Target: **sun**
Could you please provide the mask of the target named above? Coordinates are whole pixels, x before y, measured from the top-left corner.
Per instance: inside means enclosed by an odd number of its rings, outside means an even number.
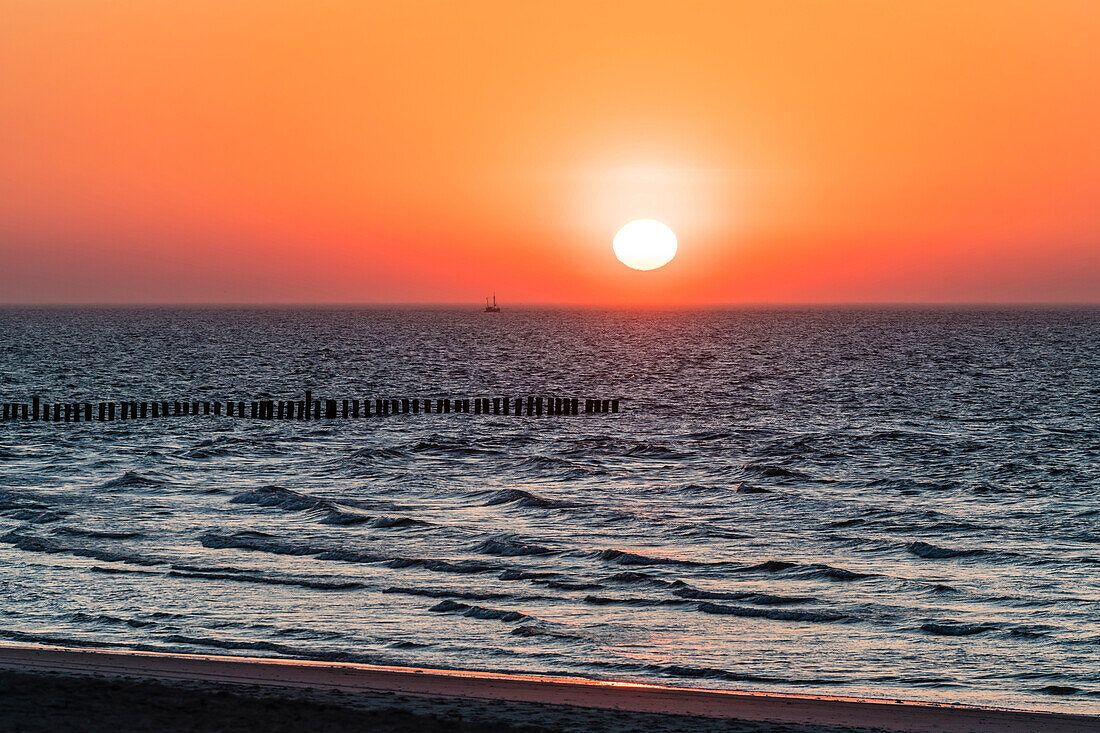
[[[651,270],[662,267],[672,260],[677,251],[677,239],[672,230],[661,222],[650,219],[633,220],[621,228],[615,236],[613,242],[613,249],[617,258],[628,267],[639,270]]]

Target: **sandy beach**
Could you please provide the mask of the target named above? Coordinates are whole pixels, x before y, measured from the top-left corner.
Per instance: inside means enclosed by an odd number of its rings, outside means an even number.
[[[110,651],[24,645],[0,645],[0,728],[30,731],[65,729],[80,731],[159,729],[165,730],[292,729],[306,721],[319,730],[348,730],[368,725],[375,730],[509,730],[700,731],[827,731],[860,730],[962,733],[1029,731],[1076,733],[1100,730],[1100,719],[1089,716],[863,699],[718,691],[575,679],[253,658]]]

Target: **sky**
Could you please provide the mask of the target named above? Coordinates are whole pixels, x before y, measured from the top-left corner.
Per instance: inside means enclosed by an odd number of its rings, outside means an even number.
[[[1100,5],[1093,0],[959,0],[774,2],[441,2],[0,0],[0,303],[476,303],[495,291],[503,304],[694,305],[751,303],[1100,302]],[[645,273],[618,263],[610,245],[620,226],[639,218],[658,219],[676,232],[680,249],[671,264]]]

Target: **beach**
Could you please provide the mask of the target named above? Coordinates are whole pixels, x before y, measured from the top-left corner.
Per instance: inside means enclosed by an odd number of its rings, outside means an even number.
[[[1100,719],[1094,716],[881,700],[707,690],[592,680],[221,656],[125,652],[24,645],[2,645],[0,653],[0,729],[30,731],[64,729],[79,731],[158,729],[163,730],[296,729],[307,722],[317,730],[351,730],[369,725],[374,730],[462,730],[651,731],[656,732],[720,730],[751,732],[786,731],[825,733],[853,730],[960,733],[1031,731],[1078,733],[1100,729]]]

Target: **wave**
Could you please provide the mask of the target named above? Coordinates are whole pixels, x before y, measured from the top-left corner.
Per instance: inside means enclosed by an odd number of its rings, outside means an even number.
[[[812,477],[806,473],[776,465],[768,464],[750,463],[743,466],[744,471],[768,478],[793,479],[811,479]]]
[[[941,623],[928,622],[921,625],[921,630],[935,635],[944,636],[969,636],[983,633],[999,628],[995,625],[991,624],[966,624],[953,622]]]
[[[301,640],[303,639],[312,640],[323,640],[330,641],[346,636],[340,632],[293,627],[291,628],[281,628],[274,631],[272,635],[283,637],[288,637]]]
[[[398,569],[403,568],[416,567],[437,572],[443,572],[465,574],[474,574],[490,572],[500,569],[497,565],[486,564],[473,561],[462,561],[456,562],[427,558],[394,558],[384,563],[388,567]]]
[[[424,523],[405,517],[375,517],[341,507],[338,502],[310,495],[273,485],[247,491],[230,498],[230,503],[255,505],[267,508],[276,508],[284,511],[295,512],[305,511],[320,512],[323,516],[320,523],[339,526],[370,523],[371,527],[382,528],[410,526]]]
[[[749,566],[733,568],[733,572],[757,572],[780,573],[790,571],[793,576],[819,578],[837,581],[851,581],[877,576],[877,573],[868,573],[852,571],[827,565],[822,563],[802,564],[786,561],[771,560]]]
[[[1047,685],[1037,690],[1037,692],[1048,695],[1063,696],[1075,695],[1084,691],[1082,689],[1073,686],[1051,685]]]
[[[14,520],[23,521],[33,524],[44,524],[59,521],[72,514],[71,512],[60,510],[44,510],[27,508],[23,508],[8,512],[4,515]]]
[[[925,559],[943,559],[961,557],[970,557],[990,554],[984,550],[958,550],[940,547],[921,541],[909,543],[904,547],[912,554]]]
[[[533,555],[545,555],[552,554],[556,551],[539,545],[531,544],[505,537],[487,539],[474,546],[471,550],[483,554],[507,557]]]
[[[539,621],[539,619],[517,611],[490,608],[448,600],[445,600],[427,610],[438,613],[457,613],[463,616],[486,620],[498,620],[506,622],[511,622],[525,620]]]
[[[689,679],[708,679],[737,682],[799,685],[804,686],[845,685],[850,684],[849,680],[837,678],[789,678],[736,672],[717,668],[676,665],[648,664],[625,662],[590,661],[589,664],[595,667],[617,671],[646,672],[667,676]]]
[[[666,587],[674,585],[674,581],[669,581],[655,577],[647,573],[634,571],[626,571],[624,572],[616,573],[606,578],[604,582],[629,583],[636,583]]]
[[[289,656],[302,656],[301,652],[285,645],[261,640],[257,641],[236,640],[221,638],[216,639],[179,635],[173,635],[163,637],[163,641],[170,643],[210,647],[228,650],[253,650],[273,652]]]
[[[328,500],[311,496],[278,486],[271,485],[247,491],[230,498],[230,503],[258,505],[264,507],[275,507],[288,511],[299,511],[313,509],[319,509],[330,510],[335,508],[334,503]]]
[[[365,584],[355,581],[330,581],[240,573],[228,572],[185,572],[177,570],[171,570],[166,574],[171,577],[213,580],[225,580],[273,585],[294,586],[322,590],[351,590],[363,588]]]
[[[816,598],[805,596],[782,596],[750,591],[728,592],[706,591],[684,584],[671,591],[675,595],[684,599],[707,600],[731,600],[744,601],[757,605],[789,605],[814,602]]]
[[[316,546],[282,541],[264,533],[246,531],[228,535],[217,533],[207,533],[200,538],[203,546],[215,549],[243,549],[281,555],[296,556],[313,556],[319,560],[369,564],[378,563],[395,569],[417,567],[438,572],[463,573],[482,573],[502,569],[497,565],[468,561],[453,561],[430,558],[418,558],[398,557],[371,552]]]
[[[602,584],[594,582],[576,582],[548,580],[534,580],[534,582],[554,589],[572,591],[600,589],[604,587]]]
[[[773,620],[813,622],[834,622],[848,620],[849,616],[845,614],[822,611],[808,611],[732,606],[707,602],[700,602],[697,607],[702,612],[707,613],[752,618],[765,618]]]
[[[154,571],[147,570],[131,569],[112,567],[92,566],[89,571],[99,573],[116,575],[123,574],[161,575],[161,573]]]
[[[81,612],[75,612],[65,616],[68,620],[80,623],[120,625],[124,625],[133,628],[143,628],[156,625],[157,622],[137,619],[128,619],[102,614],[95,616]]]
[[[498,579],[507,581],[516,580],[533,580],[545,578],[557,577],[560,573],[549,571],[535,571],[513,570],[506,570],[498,576]]]
[[[584,505],[571,501],[550,499],[536,495],[520,489],[505,489],[493,492],[483,506],[495,506],[507,504],[514,504],[521,507],[547,509],[561,509],[576,508]]]
[[[118,532],[95,530],[91,530],[75,527],[63,526],[50,530],[54,534],[68,536],[98,539],[108,539],[119,540],[140,538],[144,536],[141,532]]]
[[[587,553],[587,556],[601,560],[622,565],[667,565],[690,566],[695,567],[713,565],[723,565],[727,563],[719,562],[709,562],[644,555],[616,549],[606,549]]]
[[[781,572],[797,566],[797,563],[786,561],[769,560],[764,562],[753,565],[734,569],[738,572]]]
[[[400,594],[432,598],[457,598],[465,600],[490,600],[512,598],[511,594],[503,593],[463,591],[440,589],[426,589],[420,588],[391,586],[381,592],[388,594]]]
[[[470,442],[458,441],[439,436],[434,436],[428,440],[422,440],[412,445],[410,451],[417,453],[439,453],[447,455],[476,456],[481,455],[504,455],[505,451]]]
[[[325,551],[323,549],[310,546],[284,542],[264,533],[251,531],[245,531],[229,535],[214,533],[207,533],[200,538],[201,544],[205,547],[213,549],[244,549],[283,555],[298,556],[315,555]]]
[[[525,637],[547,637],[559,639],[576,640],[585,640],[583,636],[556,630],[544,628],[534,625],[526,624],[517,627],[510,632],[513,635]]]
[[[83,557],[87,557],[107,562],[117,562],[148,566],[163,564],[162,560],[113,552],[96,548],[79,547],[62,545],[48,538],[26,535],[15,532],[11,532],[0,537],[0,541],[12,545],[20,550],[53,554],[67,554]]]
[[[107,490],[141,487],[162,487],[163,483],[153,478],[131,471],[125,471],[122,475],[98,485],[96,489]]]
[[[584,598],[584,602],[594,605],[622,605],[638,607],[649,607],[683,605],[693,603],[693,601],[682,599],[660,599],[638,598],[617,598],[589,595]]]
[[[0,637],[14,641],[52,646],[71,647],[85,647],[108,648],[132,647],[128,644],[42,634],[6,629],[0,629]]]
[[[398,528],[416,526],[426,526],[431,523],[421,520],[419,520],[404,516],[390,517],[381,516],[369,520],[369,525],[373,528]],[[346,523],[344,522],[329,522],[327,519],[325,523]]]
[[[640,443],[631,446],[624,451],[623,455],[631,457],[661,458],[672,459],[686,459],[692,455],[663,445]]]

